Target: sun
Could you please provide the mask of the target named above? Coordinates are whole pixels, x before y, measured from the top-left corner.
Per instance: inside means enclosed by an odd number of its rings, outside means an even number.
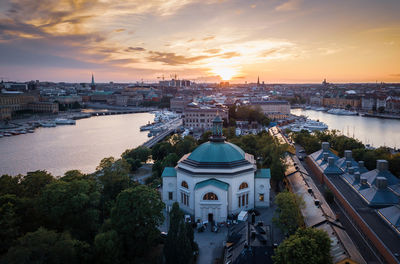
[[[217,68],[213,69],[213,71],[216,75],[220,76],[222,80],[229,80],[234,76],[237,74],[237,70],[233,68],[227,68],[223,67],[225,68]]]

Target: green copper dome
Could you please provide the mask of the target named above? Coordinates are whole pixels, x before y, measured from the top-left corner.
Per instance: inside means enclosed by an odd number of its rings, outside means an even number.
[[[211,142],[213,141],[204,143],[198,147],[189,155],[188,159],[196,162],[203,163],[228,163],[233,162],[240,161],[245,159],[245,153],[242,149],[235,145],[231,143],[225,142]]]

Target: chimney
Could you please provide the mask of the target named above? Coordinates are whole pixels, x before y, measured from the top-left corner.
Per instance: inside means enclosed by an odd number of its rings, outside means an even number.
[[[344,152],[344,156],[346,159],[347,160],[353,159],[352,158],[352,151],[350,150],[345,150]]]
[[[328,161],[329,153],[325,152],[324,154],[323,152],[323,159],[324,161]]]
[[[359,161],[358,164],[359,168],[364,168],[365,164],[364,166],[364,161]]]
[[[354,175],[355,181],[359,182],[360,180],[360,172],[355,172]]]
[[[329,151],[329,146],[330,148],[329,142],[322,142],[322,148],[323,152],[328,151]]]
[[[348,170],[349,174],[353,175],[354,173],[355,168],[353,167],[349,167]]]
[[[351,161],[346,161],[346,168],[352,167],[351,166]]]
[[[367,184],[367,178],[365,177],[360,177],[360,180],[361,186],[366,186]]]
[[[387,186],[387,179],[384,177],[377,177],[376,180],[375,184],[378,189],[381,190],[386,188]]]
[[[388,164],[387,160],[377,160],[377,166],[376,166],[379,172],[383,172],[388,170]]]
[[[334,166],[334,160],[335,162],[334,157],[329,157],[328,160],[328,166],[330,167]]]

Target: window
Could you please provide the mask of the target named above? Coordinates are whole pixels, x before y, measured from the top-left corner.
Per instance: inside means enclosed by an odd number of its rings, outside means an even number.
[[[181,192],[181,204],[188,206],[189,206],[189,198],[188,194]]]
[[[248,188],[248,184],[245,182],[244,182],[240,184],[239,189],[240,190],[247,188]]]
[[[168,194],[169,200],[173,200],[173,192],[169,192]]]
[[[188,185],[186,181],[182,181],[181,186],[187,189],[188,189]]]
[[[246,207],[248,204],[248,194],[246,194]]]
[[[264,194],[259,194],[259,201],[263,202],[264,200]]]
[[[207,193],[203,196],[203,200],[218,200],[218,196],[215,194],[211,192],[208,193]]]
[[[242,206],[246,205],[245,204],[245,195],[242,195]]]
[[[241,202],[240,204],[241,200],[241,197],[239,195],[238,200],[238,207],[241,207]]]

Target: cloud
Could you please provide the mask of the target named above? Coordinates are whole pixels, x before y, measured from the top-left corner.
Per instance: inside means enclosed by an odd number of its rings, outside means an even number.
[[[205,50],[205,53],[214,54],[216,54],[220,52],[221,50],[222,49],[213,48],[215,49],[211,49]]]
[[[215,39],[215,36],[207,36],[209,37],[204,37],[203,40],[204,41],[212,40]]]
[[[279,52],[280,49],[278,48],[273,48],[275,49],[271,49],[263,51],[260,55],[260,56],[264,57],[268,57],[273,54]]]
[[[300,5],[302,2],[302,0],[289,0],[285,2],[276,7],[275,10],[280,11],[291,11],[299,9]]]
[[[146,49],[142,47],[129,47],[125,49],[125,51],[130,52],[145,51]]]
[[[175,53],[165,52],[161,52],[149,51],[150,55],[148,58],[149,61],[154,62],[161,62],[167,65],[175,66],[176,65],[188,64],[201,60],[208,58],[210,57],[208,56],[203,56],[187,57],[180,55],[176,55]]]
[[[389,74],[389,76],[394,77],[400,77],[400,73],[396,74]]]
[[[237,57],[241,55],[240,53],[236,52],[227,52],[220,55],[220,57],[224,59],[229,59],[233,57]]]

